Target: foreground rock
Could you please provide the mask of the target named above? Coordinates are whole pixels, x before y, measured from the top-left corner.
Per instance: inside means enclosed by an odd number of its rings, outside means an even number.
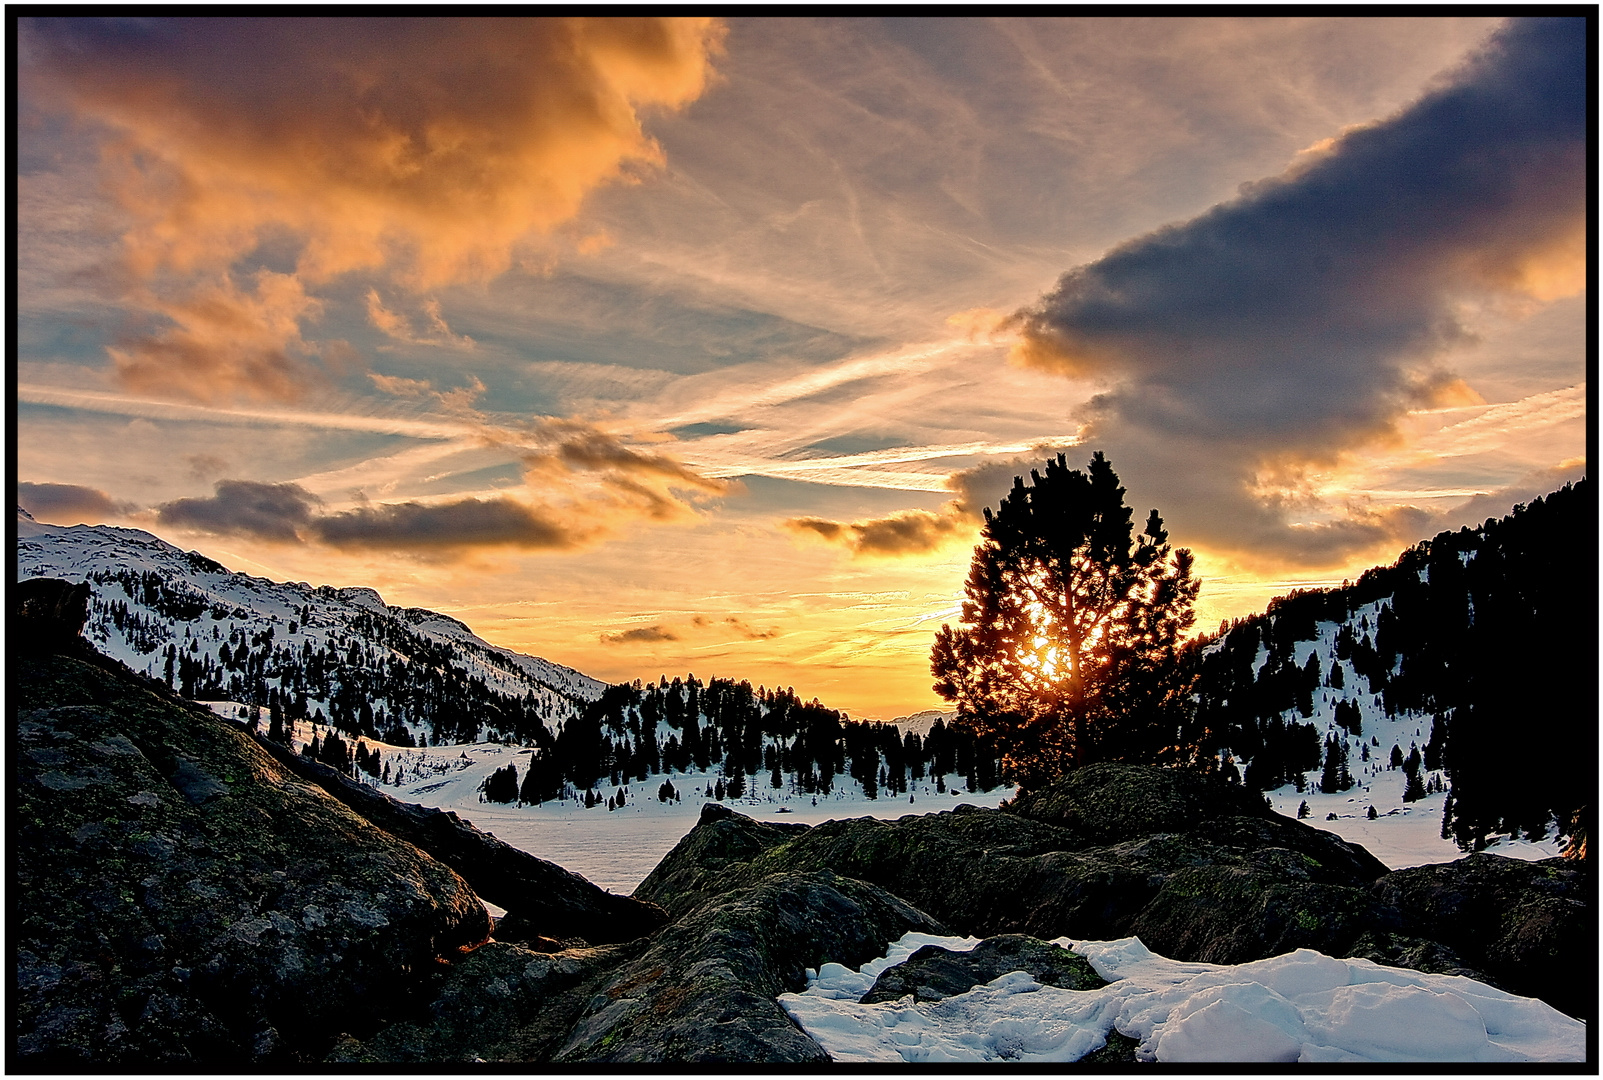
[[[1269,811],[1260,797],[1201,776],[1137,766],[1096,765],[998,812],[965,806],[934,815],[827,822],[810,829],[767,825],[721,811],[704,818],[643,882],[635,895],[674,911],[708,903],[722,890],[745,885],[781,870],[825,869],[874,883],[964,935],[1024,934],[1047,940],[1064,936],[1085,940],[1138,936],[1154,952],[1179,960],[1236,965],[1309,947],[1334,957],[1356,956],[1430,972],[1467,975],[1585,1016],[1587,995],[1563,971],[1592,941],[1578,872],[1554,862],[1533,865],[1483,854],[1446,866],[1391,872],[1358,845]]]
[[[1401,918],[1366,892],[1386,868],[1361,849],[1320,830],[1270,814],[1262,801],[1220,784],[1210,793],[1211,784],[1171,771],[1125,766],[1097,766],[1080,771],[1066,786],[1070,796],[1028,807],[1041,818],[969,807],[889,822],[871,819],[838,820],[795,832],[733,816],[704,819],[637,889],[636,896],[674,910],[705,901],[719,889],[745,883],[784,869],[831,869],[881,886],[953,928],[954,933],[977,936],[1011,933],[1103,939],[1135,935],[1165,956],[1235,964],[1306,946],[1339,956],[1365,926],[1401,929]],[[1091,824],[1086,813],[1051,812],[1054,806],[1097,805],[1099,789],[1109,791],[1107,816]]]
[[[480,897],[508,909],[509,915],[497,927],[497,938],[505,941],[540,939],[581,939],[589,944],[616,943],[644,936],[667,922],[669,915],[658,906],[607,892],[574,872],[523,851],[472,827],[452,812],[406,803],[345,776],[328,765],[316,762],[262,739],[257,742],[284,768],[317,785],[377,827],[412,844],[459,873]]]
[[[421,1017],[388,1025],[364,1041],[351,1036],[342,1037],[325,1060],[342,1064],[419,1064],[487,1061],[550,1062],[605,979],[621,964],[645,948],[642,942],[548,953],[492,941],[451,966]]]
[[[342,1041],[329,1060],[342,1062],[549,1061],[568,1063],[827,1064],[829,1056],[791,1021],[774,999],[805,987],[805,969],[830,961],[858,965],[884,953],[889,944],[910,931],[945,933],[938,923],[874,886],[824,872],[776,875],[708,902],[648,940],[599,950],[570,950],[549,955],[494,942],[453,967],[425,1022],[393,1025],[367,1040]]]
[[[1541,997],[1568,1015],[1589,1021],[1594,1019],[1597,927],[1589,902],[1590,887],[1582,867],[1559,857],[1529,863],[1479,852],[1449,864],[1428,865],[1395,871],[1374,884],[1373,894],[1402,913],[1404,931],[1415,939],[1434,939],[1452,950],[1499,987],[1518,994]]]
[[[286,773],[245,734],[102,658],[53,655],[16,658],[12,913],[17,979],[12,997],[16,1061],[23,1069],[289,1063],[320,1058],[339,1030],[372,1024],[422,989],[438,961],[487,938],[490,918],[468,885],[450,869],[376,828],[321,791]]]

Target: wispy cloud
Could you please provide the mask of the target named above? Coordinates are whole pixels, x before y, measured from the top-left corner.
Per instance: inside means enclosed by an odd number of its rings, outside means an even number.
[[[760,641],[776,636],[777,630],[758,630],[744,620],[734,616],[714,617],[696,615],[687,620],[678,622],[659,622],[600,634],[599,639],[603,644],[618,645],[683,642],[694,648],[716,647],[728,644],[731,634],[737,640]]]
[[[916,509],[854,522],[841,522],[815,517],[795,517],[782,522],[783,527],[794,534],[845,546],[856,556],[894,557],[925,554],[953,543],[973,544],[985,507],[1001,501],[1016,477],[1026,476],[1060,448],[1051,444],[1032,446],[1033,456],[990,461],[945,476],[942,486],[958,495],[935,511]]]

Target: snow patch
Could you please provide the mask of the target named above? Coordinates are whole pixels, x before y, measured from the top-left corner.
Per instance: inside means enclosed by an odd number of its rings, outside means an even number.
[[[1585,1026],[1537,999],[1512,995],[1467,978],[1427,974],[1356,959],[1336,959],[1310,949],[1240,965],[1186,964],[1154,954],[1135,937],[1105,942],[1055,942],[1084,956],[1110,985],[1091,992],[1042,986],[1021,970],[940,1002],[897,1001],[866,1005],[859,1002],[880,973],[929,943],[964,952],[976,940],[908,935],[856,972],[835,963],[810,972],[806,991],[778,998],[788,1014],[838,1062],[1069,1062],[1103,1046],[1112,1029],[1139,1040],[1137,1058],[1151,1062],[1471,1062],[1484,1063],[1585,1061]]]

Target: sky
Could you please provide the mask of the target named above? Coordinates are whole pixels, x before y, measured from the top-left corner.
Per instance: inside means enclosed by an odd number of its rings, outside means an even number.
[[[1473,18],[22,20],[18,43],[16,501],[41,521],[135,526],[259,577],[378,588],[387,601],[455,615],[488,640],[616,681],[695,672],[788,687],[859,717],[886,719],[939,705],[927,664],[935,630],[956,617],[983,509],[1047,456],[1107,454],[1140,521],[1154,507],[1201,574],[1197,629],[1253,612],[1290,588],[1337,583],[1444,529],[1477,523],[1584,474],[1586,451],[1586,21]]]

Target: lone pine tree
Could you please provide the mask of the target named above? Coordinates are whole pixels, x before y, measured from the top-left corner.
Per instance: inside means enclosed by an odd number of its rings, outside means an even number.
[[[1026,787],[1037,786],[1083,764],[1103,760],[1155,760],[1177,751],[1184,697],[1178,653],[1181,635],[1192,623],[1196,590],[1190,551],[1171,549],[1160,515],[1153,509],[1140,535],[1135,535],[1124,487],[1100,451],[1085,472],[1069,469],[1063,454],[1032,473],[1028,485],[1020,476],[994,513],[989,509],[968,577],[960,627],[942,626],[931,654],[936,691],[957,706],[959,723],[998,742],[1005,774]]]

